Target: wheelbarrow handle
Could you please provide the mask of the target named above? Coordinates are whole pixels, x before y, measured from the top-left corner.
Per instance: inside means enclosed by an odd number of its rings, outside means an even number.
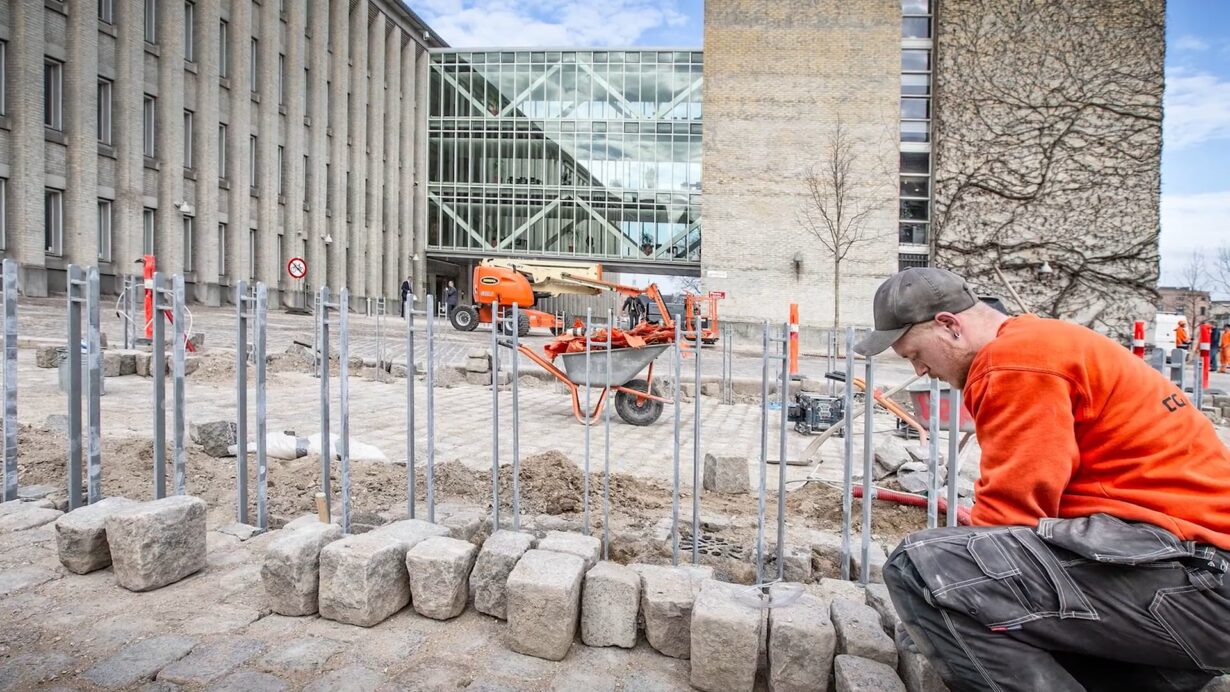
[[[824,378],[844,383],[846,380],[845,373],[837,371],[833,371],[825,373]]]

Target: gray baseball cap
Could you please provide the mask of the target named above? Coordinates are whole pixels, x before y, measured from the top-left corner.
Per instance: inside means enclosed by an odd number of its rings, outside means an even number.
[[[907,269],[892,276],[877,288],[873,303],[875,330],[855,346],[855,351],[865,356],[877,355],[890,347],[911,325],[932,320],[938,314],[944,312],[959,313],[972,307],[980,301],[963,277],[946,270],[928,267]]]

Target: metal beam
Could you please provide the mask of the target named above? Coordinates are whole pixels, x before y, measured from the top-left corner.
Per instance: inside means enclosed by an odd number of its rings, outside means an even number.
[[[486,249],[493,249],[491,245],[471,228],[468,223],[458,217],[454,210],[447,204],[443,202],[435,193],[429,192],[428,195],[429,200],[434,201],[440,209],[448,214],[460,228],[464,230],[482,246]]]
[[[506,249],[515,239],[521,235],[533,224],[539,220],[560,203],[565,197],[561,197],[553,200],[549,203],[544,205],[541,209],[524,223],[517,228],[498,245],[498,249]]]

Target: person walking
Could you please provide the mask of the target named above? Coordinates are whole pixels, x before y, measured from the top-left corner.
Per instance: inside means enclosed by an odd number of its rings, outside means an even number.
[[[452,280],[449,280],[445,292],[446,316],[450,317],[456,308],[458,303],[458,292]]]
[[[969,525],[913,532],[894,550],[883,570],[884,580],[909,640],[929,659],[950,690],[1077,692],[1087,690],[1201,690],[1213,677],[1230,668],[1230,524],[1230,450],[1184,392],[1120,344],[1083,326],[1027,314],[1009,318],[982,303],[962,277],[938,268],[912,268],[891,276],[876,292],[873,302],[875,330],[854,349],[867,357],[891,348],[921,375],[930,375],[962,390],[983,450]]]
[[[1187,331],[1187,325],[1185,320],[1180,320],[1177,325],[1174,331],[1175,337],[1175,347],[1181,349],[1187,350],[1190,345],[1190,337]]]
[[[1227,372],[1230,367],[1230,323],[1226,323],[1221,330],[1219,339],[1216,343],[1219,351],[1219,361],[1220,365],[1219,372]]]
[[[1211,372],[1220,372],[1220,344],[1221,330],[1214,321],[1209,321],[1211,329],[1210,334],[1210,363],[1209,367]]]
[[[406,305],[409,297],[412,293],[412,276],[407,276],[400,285],[400,311],[403,318],[406,316]]]

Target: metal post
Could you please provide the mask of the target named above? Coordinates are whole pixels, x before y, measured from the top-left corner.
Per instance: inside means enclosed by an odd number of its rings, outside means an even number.
[[[92,504],[102,499],[101,473],[101,406],[102,380],[100,275],[97,266],[90,268],[87,273],[86,301],[88,320],[88,334],[87,421],[88,428],[87,463],[87,493],[88,503]]]
[[[512,473],[512,499],[513,531],[520,531],[519,475],[520,465],[519,442],[519,306],[514,301],[512,308],[512,322],[514,326],[511,337],[512,391],[512,442],[513,450]]]
[[[339,444],[342,510],[341,526],[343,534],[350,534],[351,499],[350,494],[349,420],[349,389],[348,385],[349,367],[349,341],[348,318],[349,293],[347,287],[340,290],[338,310],[339,316],[339,353],[340,437]]]
[[[605,422],[603,497],[603,560],[609,560],[609,500],[610,478],[610,431],[612,402],[607,401],[605,408]],[[613,310],[608,309],[606,340],[606,377],[607,395],[611,396],[612,376],[611,370],[612,350],[612,332],[614,316]]]
[[[872,505],[874,498],[874,492],[872,487],[874,448],[874,361],[872,356],[867,356],[865,361],[864,378],[865,383],[864,394],[863,486],[862,498],[861,559],[860,584],[866,585],[870,578],[870,566],[869,562],[872,527]]]
[[[681,330],[682,319],[680,315],[676,315],[675,324],[674,353],[674,372],[673,381],[675,389],[673,399],[674,406],[673,425],[673,478],[672,501],[672,565],[678,565],[679,541],[680,481],[680,449],[681,445],[680,432],[681,402],[682,395],[681,382],[682,341]]]
[[[172,360],[173,396],[173,426],[172,430],[173,454],[174,491],[176,495],[186,494],[185,403],[185,352],[186,328],[184,304],[185,300],[185,286],[183,276],[177,274],[172,277],[172,327],[173,337]]]
[[[948,471],[947,526],[956,526],[958,501],[957,482],[959,475],[958,440],[960,433],[960,414],[962,403],[962,394],[960,389],[950,388],[949,405],[948,456],[947,461]]]
[[[757,520],[756,563],[757,577],[756,584],[763,584],[764,550],[765,500],[767,489],[768,425],[769,369],[769,352],[770,342],[768,322],[762,324],[762,356],[761,423]]]
[[[256,285],[255,319],[256,403],[256,459],[258,468],[257,487],[257,527],[262,531],[268,530],[267,485],[267,391],[266,373],[267,321],[267,287],[263,282]]]
[[[1193,373],[1194,377],[1193,384],[1193,397],[1195,406],[1198,412],[1203,410],[1204,390],[1203,382],[1204,380],[1204,359],[1203,352],[1197,352],[1193,366]]]
[[[788,466],[787,443],[788,400],[790,377],[789,369],[791,336],[790,323],[784,323],[782,330],[782,361],[780,377],[780,395],[781,405],[779,419],[779,443],[780,453],[778,467],[777,560],[778,566],[778,581],[785,581],[785,538],[786,471]]]
[[[851,541],[851,530],[853,482],[854,442],[855,431],[853,427],[854,411],[853,383],[855,370],[854,363],[854,348],[855,335],[853,327],[847,327],[845,337],[845,378],[844,399],[845,425],[842,433],[844,438],[843,457],[842,516],[841,539],[841,556],[840,575],[842,580],[850,580]]]
[[[248,303],[247,282],[242,280],[237,283],[235,291],[235,301],[237,314],[236,359],[236,382],[237,404],[236,420],[237,430],[236,476],[237,482],[237,521],[242,524],[248,524],[248,492],[247,381],[247,364],[248,360],[247,347],[247,307]]]
[[[694,398],[693,443],[693,460],[692,527],[692,564],[699,564],[700,524],[701,462],[701,356],[702,346],[701,317],[699,311],[695,316]]]
[[[4,338],[4,452],[5,482],[3,499],[7,501],[18,500],[17,441],[17,345],[18,335],[17,307],[18,285],[17,279],[18,269],[17,262],[6,257],[3,261]]]
[[[152,356],[150,364],[154,382],[154,456],[155,498],[160,499],[166,496],[166,461],[165,457],[166,441],[165,418],[165,325],[164,312],[166,308],[163,284],[163,276],[161,272],[154,272],[152,296],[153,305],[152,346]],[[242,451],[244,441],[240,439]]]
[[[67,354],[69,371],[68,414],[69,451],[68,462],[68,476],[69,510],[82,506],[82,448],[81,444],[82,432],[81,409],[82,393],[81,346],[81,317],[82,289],[85,283],[81,267],[75,264],[68,267],[68,315]]]
[[[592,312],[592,307],[587,307],[585,330],[585,407],[583,491],[583,535],[590,536],[589,505],[590,442],[591,414],[591,388]]]
[[[414,336],[415,332],[414,296],[412,292],[407,297],[404,307],[406,318],[406,393],[407,400],[406,413],[407,511],[410,519],[416,518],[416,489],[415,408],[415,380],[416,376]]]
[[[434,493],[434,472],[435,450],[434,425],[434,375],[435,367],[434,344],[434,325],[437,318],[435,302],[435,297],[429,293],[427,297],[426,365],[427,429],[427,458],[426,481],[427,486],[426,497],[429,522],[434,523],[435,510]]]
[[[320,434],[321,491],[324,497],[325,518],[331,521],[332,502],[331,487],[330,393],[329,381],[331,374],[331,363],[329,339],[329,290],[327,286],[321,286],[319,298],[319,344],[321,357],[320,404],[321,429]]]
[[[928,432],[928,467],[929,477],[927,495],[927,528],[935,528],[938,524],[938,490],[939,486],[938,471],[940,416],[940,399],[941,395],[940,384],[937,378],[931,377],[929,384],[929,407],[930,405]]]
[[[499,391],[498,381],[500,365],[498,338],[503,325],[501,320],[499,299],[496,299],[492,304],[491,341],[491,400],[492,410],[491,449],[492,459],[491,482],[493,503],[492,508],[492,532],[500,530],[499,509],[499,401],[498,397]]]

